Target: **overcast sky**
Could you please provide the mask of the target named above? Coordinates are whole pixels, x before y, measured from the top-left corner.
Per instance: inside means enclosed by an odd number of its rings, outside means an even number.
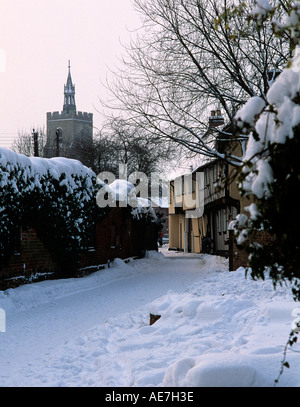
[[[105,82],[109,67],[114,67],[123,50],[120,44],[128,42],[131,31],[139,26],[139,18],[130,0],[0,0],[0,147],[8,147],[19,131],[31,131],[32,127],[46,126],[46,111],[61,111],[63,107],[63,88],[67,78],[69,59],[71,63],[71,72],[76,91],[76,110],[94,113],[94,126],[101,127],[101,116],[96,109],[101,109],[98,98],[105,96],[101,81]]]

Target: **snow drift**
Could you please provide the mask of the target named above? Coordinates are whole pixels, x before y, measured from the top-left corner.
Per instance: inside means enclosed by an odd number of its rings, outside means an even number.
[[[245,269],[229,272],[227,260],[218,256],[200,255],[195,258],[165,251],[166,257],[162,253],[150,252],[147,258],[126,263],[119,259],[114,260],[111,268],[100,271],[81,279],[46,281],[0,292],[0,307],[6,311],[7,328],[5,333],[0,333],[1,346],[0,386],[53,386],[124,387],[205,386],[244,387],[273,386],[281,365],[284,347],[291,329],[295,304],[291,297],[290,287],[279,287],[275,292],[270,279],[257,282],[245,277]],[[300,380],[298,344],[288,351],[287,358],[291,369],[285,369],[278,386],[300,386]],[[161,319],[149,326],[149,312],[161,314]]]

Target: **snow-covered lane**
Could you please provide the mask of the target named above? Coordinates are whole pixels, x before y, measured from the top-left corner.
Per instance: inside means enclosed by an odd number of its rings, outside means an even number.
[[[0,308],[5,309],[7,320],[6,332],[0,334],[0,386],[75,386],[104,387],[115,386],[196,387],[211,386],[242,387],[273,386],[274,380],[278,375],[285,345],[294,319],[292,312],[297,306],[292,298],[290,287],[283,286],[274,291],[271,279],[267,277],[265,281],[254,281],[246,277],[244,268],[229,273],[227,260],[217,256],[204,255],[196,257],[178,253],[168,253],[173,258],[165,258],[161,253],[151,252],[149,257],[126,264],[118,258],[109,269],[102,270],[84,278],[46,281],[0,292]],[[285,368],[278,386],[300,386],[300,344],[296,343],[286,354],[290,369]],[[162,315],[154,325],[149,325],[149,313]]]
[[[102,324],[109,318],[116,317],[124,313],[132,312],[171,290],[176,292],[184,291],[186,286],[208,275],[203,259],[188,259],[189,268],[186,269],[186,260],[163,259],[154,255],[142,261],[133,261],[128,265],[117,259],[111,268],[100,271],[81,279],[46,281],[21,287],[0,293],[0,306],[6,311],[6,333],[1,335],[0,359],[2,368],[0,368],[0,386],[7,386],[19,385],[20,381],[26,386],[30,385],[37,372],[41,372],[49,359],[55,357],[64,344],[80,336],[93,327]],[[35,378],[34,385],[44,385]]]

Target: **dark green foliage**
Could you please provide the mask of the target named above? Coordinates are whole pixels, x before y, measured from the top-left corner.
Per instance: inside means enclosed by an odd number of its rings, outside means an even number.
[[[268,269],[271,277],[275,285],[284,281],[289,281],[293,283],[292,291],[295,299],[300,300],[300,204],[299,196],[300,188],[300,125],[294,129],[294,137],[286,140],[285,144],[280,144],[274,143],[269,146],[269,151],[270,163],[273,171],[274,181],[270,187],[271,196],[260,199],[257,203],[257,208],[261,215],[257,219],[251,221],[251,225],[248,231],[249,235],[249,240],[246,244],[245,248],[250,255],[249,260],[252,278],[264,278],[265,271]],[[262,245],[255,244],[255,237],[257,232],[262,229],[270,234],[270,239]]]
[[[110,207],[102,208],[98,207],[96,200],[97,192],[101,185],[96,183],[96,175],[80,163],[72,160],[62,159],[35,161],[15,153],[0,149],[0,185],[1,189],[0,200],[0,268],[4,266],[18,246],[21,228],[34,227],[38,235],[56,262],[61,273],[69,275],[78,267],[82,253],[91,246],[96,223],[109,213]],[[144,240],[150,239],[147,233],[154,228],[149,227],[150,222],[158,231],[161,226],[161,219],[157,218],[152,208],[144,208],[140,207],[130,209],[129,214],[138,225]],[[139,243],[142,251],[145,242],[141,241]]]
[[[59,179],[48,172],[44,174],[39,174],[32,170],[29,161],[20,160],[19,162],[0,164],[0,183],[1,187],[0,204],[0,268],[5,264],[16,248],[20,235],[20,228],[31,226],[35,228],[39,236],[49,251],[57,261],[59,268],[67,273],[75,268],[78,264],[81,252],[90,245],[90,236],[94,229],[95,222],[106,214],[107,210],[98,208],[95,200],[97,189],[96,178],[89,170],[78,175],[67,171],[61,173]]]
[[[0,197],[0,267],[10,256],[17,245],[17,241],[19,237],[19,231],[21,224],[21,220],[23,216],[24,206],[29,205],[24,201],[24,197],[29,191],[28,186],[32,180],[30,180],[27,176],[25,168],[11,165],[3,166],[0,162],[0,186],[1,190]]]

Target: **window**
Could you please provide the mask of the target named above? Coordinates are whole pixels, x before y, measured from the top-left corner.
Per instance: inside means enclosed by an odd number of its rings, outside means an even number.
[[[218,178],[218,166],[216,163],[213,167],[213,182],[216,182]]]
[[[210,173],[208,168],[205,172],[205,185],[208,186],[210,185]]]
[[[196,181],[194,180],[193,179],[192,174],[188,174],[183,177],[184,182],[183,183],[183,194],[184,192],[189,193],[193,193],[191,192],[195,191],[195,185]]]
[[[224,178],[222,179],[226,178],[226,167],[225,163],[223,163],[221,169],[221,178]]]
[[[226,233],[227,231],[227,222],[226,209],[224,209],[222,210],[223,214],[223,233]]]
[[[196,179],[193,178],[192,181],[192,191],[193,193],[196,192]]]
[[[224,235],[227,231],[227,222],[226,209],[222,209],[217,212],[217,218],[218,232],[220,235],[223,231]]]
[[[175,196],[177,196],[177,197],[182,195],[183,193],[183,184],[182,177],[179,177],[174,180],[174,184]]]
[[[218,229],[218,233],[221,234],[222,232],[222,212],[220,209],[217,213]]]

